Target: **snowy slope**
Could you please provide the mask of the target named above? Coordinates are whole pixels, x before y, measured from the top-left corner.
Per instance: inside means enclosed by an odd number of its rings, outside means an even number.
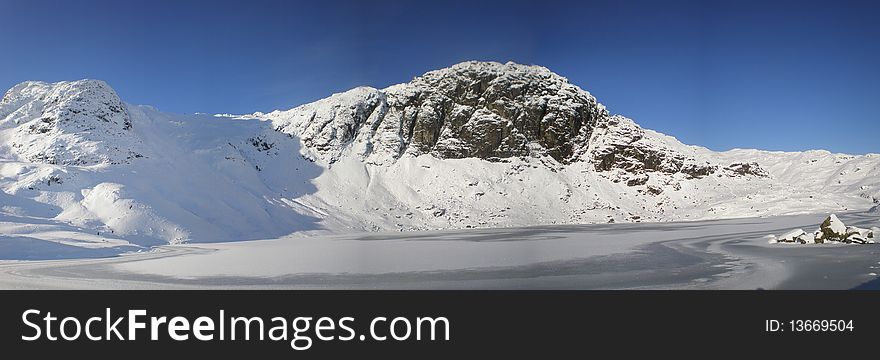
[[[428,73],[409,82],[384,89],[361,87],[288,110],[238,116],[165,114],[151,107],[125,104],[105,82],[90,80],[55,83],[26,82],[10,89],[0,103],[0,258],[21,258],[52,245],[46,252],[67,252],[79,249],[126,249],[123,245],[151,246],[164,243],[229,241],[279,237],[290,233],[343,232],[370,230],[414,230],[542,224],[689,220],[869,209],[880,202],[880,155],[853,156],[817,151],[794,153],[736,150],[721,153],[680,143],[675,138],[642,128],[628,118],[611,114],[590,94],[543,67],[506,63],[468,62]]]
[[[118,246],[127,242],[146,246],[187,241],[225,241],[275,237],[316,227],[314,218],[295,199],[315,188],[308,182],[321,171],[317,166],[297,155],[299,143],[275,131],[264,122],[229,120],[206,115],[176,115],[161,113],[150,107],[125,105],[122,110],[128,125],[118,129],[123,134],[104,131],[105,122],[98,117],[73,118],[83,123],[74,127],[59,120],[59,127],[32,142],[30,147],[15,147],[33,122],[38,122],[46,111],[39,108],[40,102],[17,102],[16,87],[8,93],[0,110],[4,137],[3,156],[0,160],[0,243],[12,238],[26,248],[39,240],[65,238],[68,244],[94,248]],[[34,95],[34,100],[72,88],[70,98],[62,98],[61,103],[79,98],[80,90],[101,82],[87,81],[40,85],[45,91]],[[82,108],[99,108],[117,95],[108,87],[102,87],[102,93],[82,98]],[[54,161],[35,161],[26,156],[35,149],[50,148],[63,143]],[[114,157],[137,148],[138,157]],[[50,239],[46,232],[58,233]],[[16,252],[18,247],[0,252]],[[96,161],[79,161],[75,159],[92,159]]]

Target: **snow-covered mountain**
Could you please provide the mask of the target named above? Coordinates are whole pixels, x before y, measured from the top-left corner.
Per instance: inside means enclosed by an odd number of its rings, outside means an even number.
[[[208,115],[176,115],[162,113],[151,107],[122,104],[113,89],[101,81],[83,80],[51,84],[25,83],[8,90],[0,105],[0,246],[16,242],[25,247],[37,241],[54,241],[81,247],[116,246],[130,242],[142,245],[152,245],[188,241],[224,241],[276,237],[298,230],[316,228],[315,219],[303,214],[295,199],[315,188],[308,181],[320,172],[317,166],[299,156],[299,143],[262,122],[221,119]]]
[[[68,165],[90,165],[102,163],[116,164],[129,162],[133,158],[142,157],[142,145],[139,139],[133,136],[131,119],[125,106],[116,94],[105,82],[92,80],[51,84],[40,82],[24,82],[10,89],[0,103],[0,127],[3,131],[3,145],[9,145],[12,153],[29,162]]]
[[[880,203],[880,155],[853,156],[819,151],[796,153],[737,150],[718,152],[683,144],[672,137],[644,129],[631,120],[611,113],[590,94],[547,68],[509,63],[467,62],[421,75],[410,82],[381,89],[361,87],[288,110],[237,116],[180,115],[161,112],[151,107],[125,104],[106,83],[90,80],[55,83],[26,82],[9,89],[0,105],[0,243],[24,247],[45,241],[80,247],[112,247],[129,242],[144,245],[190,241],[224,241],[276,237],[292,233],[430,229],[568,223],[683,220],[867,209]]]

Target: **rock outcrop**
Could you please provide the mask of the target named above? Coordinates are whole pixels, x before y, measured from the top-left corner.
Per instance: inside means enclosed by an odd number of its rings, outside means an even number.
[[[760,177],[768,177],[769,173],[761,167],[758,163],[754,162],[750,162],[748,163],[735,163],[731,164],[723,169],[727,171],[733,175],[748,175]]]
[[[561,166],[576,162],[588,162],[599,172],[622,172],[626,175],[613,177],[633,186],[645,185],[646,173],[680,174],[691,179],[704,177],[716,173],[723,166],[699,159],[689,152],[680,150],[688,147],[656,133],[645,130],[626,117],[611,114],[592,95],[544,67],[492,62],[464,62],[448,68],[429,72],[407,83],[380,89],[361,87],[286,111],[248,115],[272,121],[278,130],[299,137],[318,159],[330,164],[347,155],[353,155],[370,164],[389,164],[404,156],[431,155],[440,159],[475,158],[496,161],[514,157],[544,158]],[[757,163],[731,165],[725,168],[730,176],[767,176]]]
[[[608,117],[607,111],[593,96],[543,67],[521,65],[512,63],[466,62],[445,69],[429,72],[408,83],[392,86],[382,90],[366,87],[358,88],[289,110],[252,116],[273,120],[279,130],[299,137],[325,161],[333,164],[345,151],[353,151],[367,162],[386,163],[405,155],[431,154],[439,158],[465,158],[500,159],[512,157],[546,156],[562,163],[572,161],[577,150],[585,145],[598,121]]]
[[[843,222],[839,220],[835,214],[831,214],[830,216],[826,218],[820,226],[821,236],[821,240],[832,241],[841,241],[847,238],[847,226]]]
[[[627,183],[633,185],[642,185],[643,181],[631,182],[647,172],[658,172],[668,174],[682,173],[689,178],[700,178],[713,173],[718,169],[717,165],[699,161],[693,157],[676,150],[668,146],[654,136],[648,135],[646,131],[629,119],[619,115],[609,116],[600,120],[589,142],[587,150],[580,159],[593,163],[597,171],[604,172],[619,170],[631,175]]]

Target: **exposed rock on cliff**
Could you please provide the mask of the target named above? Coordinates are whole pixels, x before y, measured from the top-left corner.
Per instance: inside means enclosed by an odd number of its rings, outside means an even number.
[[[699,178],[715,173],[721,166],[696,159],[669,146],[654,133],[648,133],[631,120],[619,115],[611,115],[592,95],[545,68],[512,63],[466,62],[448,68],[429,72],[408,83],[396,85],[382,90],[366,87],[358,88],[289,110],[251,116],[272,120],[278,130],[300,137],[317,157],[332,165],[346,154],[352,153],[368,163],[379,164],[393,163],[402,156],[432,155],[438,158],[478,158],[493,161],[515,157],[548,158],[560,165],[583,161],[593,164],[598,172],[621,170],[627,173],[626,184],[645,185],[646,176],[628,177],[653,172],[669,174],[683,173],[687,178]],[[761,169],[756,165],[745,164],[745,169],[736,168],[732,173],[736,176],[750,174],[750,169]]]

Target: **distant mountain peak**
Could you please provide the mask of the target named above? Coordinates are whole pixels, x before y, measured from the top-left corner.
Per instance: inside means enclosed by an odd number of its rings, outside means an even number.
[[[104,163],[123,163],[137,157],[142,157],[136,140],[131,136],[132,122],[126,107],[112,87],[103,81],[86,79],[53,83],[30,81],[21,83],[8,90],[0,102],[0,131],[9,132],[11,152],[28,161],[69,165],[92,165]]]

